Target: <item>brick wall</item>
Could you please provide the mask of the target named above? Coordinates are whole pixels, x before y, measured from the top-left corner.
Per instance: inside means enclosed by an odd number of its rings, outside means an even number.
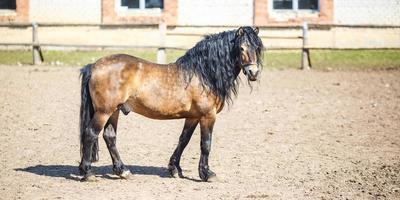
[[[335,10],[335,17],[334,22],[340,24],[364,24],[371,25],[369,24],[380,25],[400,25],[400,0],[351,0],[353,1],[345,0],[335,0],[334,4]]]
[[[16,0],[16,8],[15,12],[9,12],[1,13],[0,16],[0,22],[28,22],[29,14],[29,0]]]
[[[169,25],[176,25],[177,17],[177,0],[164,0],[164,8],[160,14],[149,13],[143,12],[133,13],[125,12],[125,13],[117,11],[115,3],[116,3],[116,0],[102,0],[102,23],[119,24],[119,23],[140,24],[157,24],[162,21],[163,21]]]
[[[255,13],[254,23],[256,26],[275,25],[280,25],[284,26],[289,25],[298,25],[305,21],[311,23],[324,24],[328,24],[333,22],[334,13],[333,6],[333,0],[319,0],[319,10],[313,13],[301,13],[303,12],[293,13],[292,17],[290,12],[286,13],[278,13],[272,9],[272,0],[254,0],[254,15]],[[287,15],[285,16],[279,19],[279,15]]]

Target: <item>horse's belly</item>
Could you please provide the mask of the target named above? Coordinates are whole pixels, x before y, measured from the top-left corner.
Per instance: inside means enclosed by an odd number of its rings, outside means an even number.
[[[178,99],[164,98],[161,96],[152,98],[130,97],[126,103],[133,112],[140,114],[153,119],[175,119],[188,117],[188,115],[190,112],[190,102],[183,99]]]

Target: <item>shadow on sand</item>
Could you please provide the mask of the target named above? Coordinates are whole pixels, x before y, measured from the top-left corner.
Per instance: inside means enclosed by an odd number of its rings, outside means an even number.
[[[37,166],[32,166],[25,168],[18,168],[14,171],[20,171],[27,172],[43,176],[58,177],[63,177],[67,179],[74,180],[80,180],[79,171],[77,166],[67,165],[35,165]],[[133,174],[146,175],[153,175],[158,176],[164,178],[171,177],[166,167],[143,166],[131,165],[126,166]],[[119,177],[113,175],[112,166],[101,166],[97,167],[95,166],[91,166],[97,176],[104,178],[111,179],[119,179]]]

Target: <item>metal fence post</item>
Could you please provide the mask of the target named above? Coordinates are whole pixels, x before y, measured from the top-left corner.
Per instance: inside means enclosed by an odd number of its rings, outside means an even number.
[[[166,51],[165,47],[166,33],[167,27],[165,22],[161,22],[159,25],[159,33],[160,45],[157,51],[157,63],[161,64],[165,64],[166,62]]]
[[[43,60],[43,56],[39,45],[37,29],[38,29],[38,24],[34,22],[32,24],[32,51],[33,63],[34,65],[41,64]]]
[[[303,37],[302,35],[303,42],[302,47],[302,56],[301,69],[306,70],[310,69],[311,65],[310,52],[308,48],[308,26],[307,22],[304,22],[302,28]]]

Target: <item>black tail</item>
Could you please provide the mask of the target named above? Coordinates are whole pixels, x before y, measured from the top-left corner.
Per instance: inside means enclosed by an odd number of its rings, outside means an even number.
[[[85,131],[94,115],[94,109],[92,104],[92,100],[89,91],[89,81],[91,77],[91,68],[92,64],[87,64],[87,65],[83,67],[80,71],[81,81],[81,97],[80,118],[80,146],[81,158],[83,155],[83,144],[85,140]],[[96,140],[93,146],[92,151],[92,161],[97,161],[99,157],[98,154],[98,140]]]

